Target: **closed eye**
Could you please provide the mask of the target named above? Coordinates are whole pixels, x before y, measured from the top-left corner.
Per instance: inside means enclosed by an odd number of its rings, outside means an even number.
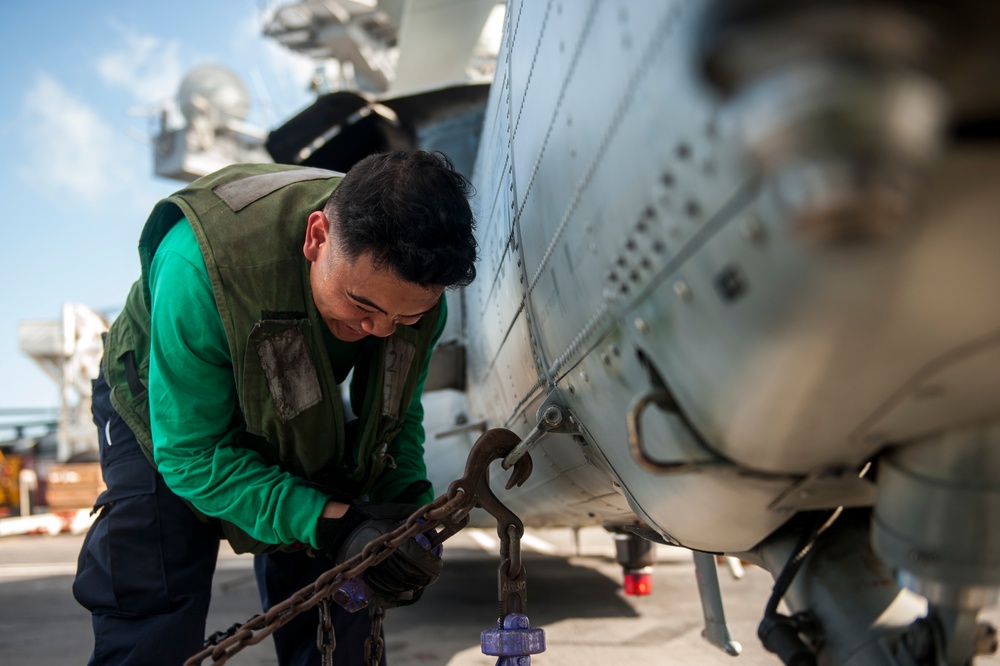
[[[389,318],[388,314],[373,304],[366,303],[367,299],[363,299],[348,292],[347,294],[348,302],[355,307],[358,312],[368,315],[372,315],[377,313]],[[398,315],[390,319],[394,324],[412,325],[418,322],[426,312],[413,315]]]

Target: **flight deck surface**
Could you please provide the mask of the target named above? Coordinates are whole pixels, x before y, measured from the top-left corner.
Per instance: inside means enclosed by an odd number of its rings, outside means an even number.
[[[755,639],[756,623],[771,586],[770,576],[765,571],[748,566],[744,580],[734,581],[724,568],[719,572],[731,628],[745,648],[738,662],[701,640],[702,618],[691,559],[687,551],[659,546],[652,596],[624,598],[610,534],[598,529],[582,529],[578,557],[570,530],[529,530],[524,545],[528,585],[528,615],[533,625],[545,628],[548,650],[532,660],[537,664],[583,666],[613,663],[736,664],[750,665],[779,663],[764,652]],[[73,600],[70,589],[77,555],[84,536],[8,536],[0,544],[0,663],[10,666],[60,666],[85,662],[93,645],[88,614]],[[430,664],[456,666],[492,665],[496,659],[483,655],[479,649],[480,632],[494,627],[496,578],[495,532],[469,529],[457,535],[445,545],[445,573],[416,606],[389,611],[386,621],[389,663],[398,666]],[[215,579],[209,631],[221,630],[258,612],[259,604],[249,556],[236,556],[223,547]],[[230,663],[261,666],[277,664],[271,645],[266,642],[239,653]]]

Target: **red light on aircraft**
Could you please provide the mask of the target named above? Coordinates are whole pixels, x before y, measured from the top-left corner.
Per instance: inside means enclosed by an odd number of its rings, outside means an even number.
[[[652,590],[652,574],[648,567],[635,571],[624,573],[624,591],[627,596],[643,596],[651,594]]]

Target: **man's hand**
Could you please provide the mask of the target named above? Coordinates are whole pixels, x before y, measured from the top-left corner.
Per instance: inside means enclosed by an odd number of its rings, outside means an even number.
[[[404,504],[376,504],[357,502],[350,506],[340,519],[320,518],[317,528],[317,542],[321,549],[338,564],[358,554],[372,540],[397,528],[417,507]],[[377,602],[386,607],[408,605],[418,600],[424,588],[438,578],[444,566],[440,557],[422,547],[415,539],[409,539],[402,544],[384,561],[364,572],[363,579],[378,597]]]

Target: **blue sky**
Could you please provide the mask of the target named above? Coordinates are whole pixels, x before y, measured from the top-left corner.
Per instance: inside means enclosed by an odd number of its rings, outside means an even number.
[[[142,0],[42,0],[9,0],[0,23],[0,75],[5,101],[0,108],[0,184],[4,211],[0,244],[0,408],[55,406],[58,402],[57,386],[18,348],[17,325],[23,319],[58,319],[64,302],[78,302],[100,311],[118,310],[138,273],[137,238],[148,211],[157,200],[182,184],[153,176],[152,150],[145,138],[155,133],[155,110],[172,100],[184,72],[201,63],[225,64],[244,78],[253,99],[248,121],[270,129],[311,101],[307,86],[313,65],[260,36],[264,0],[178,0],[154,2]]]

